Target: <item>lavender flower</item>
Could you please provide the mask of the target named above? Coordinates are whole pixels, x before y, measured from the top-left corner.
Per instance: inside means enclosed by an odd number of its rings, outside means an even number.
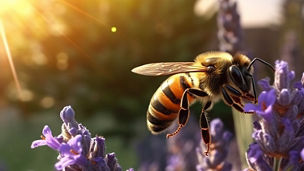
[[[267,159],[263,152],[258,144],[254,143],[252,144],[251,144],[246,154],[246,156],[247,162],[250,167],[250,168],[254,168],[256,170],[271,171],[272,169],[268,163]]]
[[[75,119],[75,112],[70,106],[66,106],[60,113],[60,116],[63,122],[62,126],[62,130],[61,134],[55,137],[53,136],[50,128],[46,125],[42,132],[42,139],[33,141],[31,148],[35,148],[37,147],[46,145],[55,150],[59,152],[58,161],[55,165],[55,170],[80,171],[120,171],[122,170],[120,166],[114,153],[105,154],[105,138],[98,136],[91,138],[90,132],[83,125],[78,123]],[[133,169],[128,169],[131,171]]]
[[[291,86],[291,82],[295,77],[294,72],[289,70],[287,62],[281,61],[276,61],[276,68],[275,72],[274,85],[270,86],[269,79],[260,80],[259,84],[264,90],[259,96],[257,105],[249,104],[245,104],[245,111],[254,111],[260,119],[254,122],[254,131],[252,135],[256,143],[251,144],[247,152],[247,163],[252,169],[259,170],[286,169],[299,170],[304,169],[304,163],[299,161],[301,151],[304,147],[304,131],[301,130],[304,128],[303,120],[304,106],[304,89],[302,83],[298,82],[293,86]]]
[[[196,168],[200,171],[209,170],[214,170],[229,171],[232,169],[232,165],[224,160],[226,159],[228,153],[229,145],[231,141],[232,137],[232,134],[228,131],[224,131],[224,126],[221,120],[219,119],[215,119],[211,121],[210,125],[210,129],[211,139],[212,141],[210,145],[210,153],[209,157],[206,157],[203,152],[205,147],[204,143],[200,143],[202,144],[202,148],[197,148],[197,154],[199,163]]]
[[[197,162],[197,158],[193,157],[193,153],[199,144],[201,138],[199,134],[199,127],[197,123],[194,118],[190,117],[187,127],[183,128],[180,133],[173,137],[167,140],[168,154],[167,161],[167,165],[165,169],[167,171],[188,170],[195,170]]]
[[[230,53],[233,55],[237,52],[241,50],[241,46],[242,34],[240,22],[240,17],[237,11],[237,3],[229,0],[219,0],[220,7],[217,20],[218,24],[218,32],[219,46],[221,51],[225,51]]]

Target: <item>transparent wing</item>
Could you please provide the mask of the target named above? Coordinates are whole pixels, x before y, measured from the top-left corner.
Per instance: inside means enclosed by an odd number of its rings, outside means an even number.
[[[132,69],[132,72],[143,75],[152,76],[170,75],[173,74],[189,72],[206,72],[207,70],[207,68],[203,66],[193,66],[194,62],[164,62],[160,63],[152,63],[143,65]]]

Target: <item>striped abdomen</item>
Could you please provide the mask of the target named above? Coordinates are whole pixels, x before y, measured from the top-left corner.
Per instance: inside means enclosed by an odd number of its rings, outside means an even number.
[[[150,102],[147,113],[147,125],[150,131],[154,134],[159,133],[169,127],[174,120],[176,119],[178,112],[180,108],[180,102],[184,91],[188,88],[192,88],[194,85],[193,80],[190,75],[191,74],[187,74],[181,73],[183,74],[177,74],[170,77],[165,81],[161,85],[154,94]],[[193,102],[194,98],[188,98],[190,103]]]

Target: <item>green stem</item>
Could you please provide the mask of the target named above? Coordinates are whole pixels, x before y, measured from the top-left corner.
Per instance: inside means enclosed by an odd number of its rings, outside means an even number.
[[[282,162],[282,157],[276,157],[274,158],[273,167],[273,171],[279,171],[280,170],[281,160]]]
[[[253,120],[251,115],[247,115],[239,112],[234,109],[233,110],[233,116],[235,129],[236,133],[236,137],[238,145],[239,151],[241,157],[240,157],[242,165],[242,169],[247,168],[248,168],[247,163],[245,158],[245,154],[247,150],[249,145],[252,141],[252,137],[251,137],[253,130]]]

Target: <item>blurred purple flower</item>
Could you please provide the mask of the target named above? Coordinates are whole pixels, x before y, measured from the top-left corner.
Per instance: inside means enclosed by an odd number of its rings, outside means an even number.
[[[261,80],[259,83],[264,90],[259,96],[258,101],[258,105],[248,104],[245,105],[245,111],[254,111],[259,117],[258,121],[254,121],[254,131],[252,136],[256,142],[250,146],[247,152],[247,161],[252,170],[270,170],[275,165],[280,169],[287,169],[298,170],[304,169],[304,164],[300,160],[300,153],[304,146],[304,131],[301,130],[304,128],[303,116],[304,110],[304,92],[303,85],[298,82],[292,87],[291,84],[295,76],[294,72],[289,70],[288,63],[281,61],[276,61],[274,84],[275,85],[271,86],[268,79]]]
[[[204,143],[200,143],[202,144],[201,148],[196,148],[199,163],[198,164],[196,168],[199,171],[212,170],[216,170],[229,171],[232,169],[232,165],[226,161],[225,160],[227,156],[229,149],[229,145],[232,139],[232,134],[228,131],[224,131],[224,126],[221,120],[219,119],[215,119],[211,121],[210,125],[210,129],[211,139],[212,141],[210,145],[210,153],[209,157],[206,157],[203,152],[205,147]]]
[[[110,153],[105,156],[105,138],[97,136],[92,139],[90,132],[83,125],[78,123],[75,119],[75,113],[71,106],[67,106],[60,112],[60,116],[63,122],[62,127],[62,131],[60,135],[54,137],[49,127],[45,126],[42,132],[43,135],[41,140],[34,140],[30,148],[34,148],[46,145],[55,150],[59,152],[58,161],[55,165],[55,170],[88,171],[120,171],[122,170],[116,159],[115,153]]]
[[[225,0],[219,0],[219,5],[220,3],[219,10],[217,19],[218,25],[218,32],[219,46],[221,51],[229,52],[233,55],[239,51],[241,50],[242,38],[242,31],[240,23],[240,17],[237,11],[237,4],[235,1]]]
[[[197,162],[197,158],[193,157],[193,153],[199,144],[201,138],[199,134],[199,127],[192,116],[188,121],[188,125],[182,129],[180,133],[173,137],[167,140],[168,155],[167,158],[167,165],[165,169],[167,171],[174,171],[191,170],[195,170]]]

